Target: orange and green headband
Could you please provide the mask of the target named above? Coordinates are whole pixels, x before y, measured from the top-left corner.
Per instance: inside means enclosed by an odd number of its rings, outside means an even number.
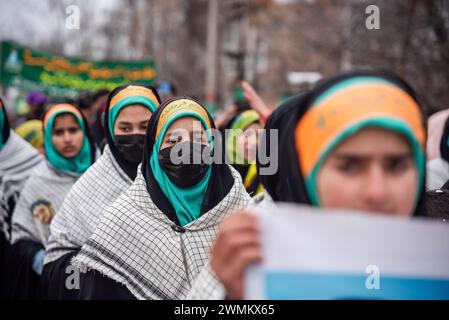
[[[154,112],[160,104],[158,100],[152,90],[148,88],[141,86],[130,85],[122,90],[113,97],[110,102],[108,122],[109,126],[109,130],[112,138],[115,135],[113,134],[115,121],[120,111],[125,107],[134,104],[138,104],[142,105],[146,107],[152,112]]]
[[[206,130],[211,129],[211,125],[210,120],[206,111],[203,107],[193,100],[189,99],[178,99],[173,101],[166,105],[160,115],[157,126],[156,131],[156,135],[155,139],[157,139],[162,130],[164,135],[166,130],[173,121],[182,117],[191,116],[196,118],[200,120],[204,126]]]
[[[81,124],[83,122],[82,120],[83,118],[80,111],[75,107],[73,105],[67,104],[57,104],[59,105],[54,105],[45,115],[43,121],[43,125],[44,129],[47,128],[48,121],[54,117],[54,115],[56,115],[62,113],[70,113],[76,116]]]

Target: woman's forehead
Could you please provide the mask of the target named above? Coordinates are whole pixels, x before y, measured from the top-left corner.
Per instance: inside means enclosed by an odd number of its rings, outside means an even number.
[[[199,119],[196,118],[191,116],[186,116],[188,117],[183,117],[174,121],[170,125],[167,130],[166,134],[169,133],[173,133],[185,131],[193,132],[196,131],[204,131],[204,127],[202,123]]]
[[[260,128],[261,128],[261,124],[257,122],[255,122],[251,124],[245,129],[245,131],[250,130],[256,130]]]
[[[75,115],[71,113],[63,113],[56,116],[54,120],[54,126],[62,125],[67,124],[78,124],[78,122]]]
[[[334,148],[333,153],[370,154],[377,154],[381,153],[396,154],[407,152],[411,152],[411,147],[406,137],[399,133],[392,130],[374,127],[367,127],[351,135],[345,139],[338,145]]]
[[[143,117],[150,116],[151,116],[151,111],[146,107],[140,104],[134,104],[122,108],[118,114],[116,119],[125,119],[132,120],[133,123],[136,119],[139,120]]]

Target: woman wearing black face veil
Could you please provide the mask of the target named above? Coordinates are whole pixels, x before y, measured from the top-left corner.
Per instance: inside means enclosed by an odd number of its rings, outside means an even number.
[[[148,125],[143,162],[133,185],[109,207],[105,209],[103,218],[92,236],[73,261],[74,265],[87,272],[81,274],[80,291],[80,299],[182,299],[190,288],[191,284],[206,260],[216,234],[218,224],[235,209],[244,208],[250,199],[243,186],[239,173],[230,166],[225,164],[207,163],[204,159],[198,163],[175,164],[170,157],[172,149],[181,147],[181,157],[188,156],[189,161],[195,161],[195,155],[200,159],[202,155],[211,155],[217,142],[213,140],[210,130],[216,128],[207,110],[192,98],[180,97],[165,102],[154,115]]]
[[[66,272],[72,258],[89,238],[97,226],[104,208],[111,204],[131,185],[137,174],[137,167],[142,157],[145,127],[152,114],[160,104],[159,96],[154,88],[136,84],[130,84],[117,88],[108,96],[105,118],[105,133],[108,143],[104,150],[103,154],[74,185],[66,197],[50,227],[50,236],[47,246],[42,277],[49,299],[72,299],[78,295],[78,290],[67,290],[66,285],[66,278],[72,274]]]

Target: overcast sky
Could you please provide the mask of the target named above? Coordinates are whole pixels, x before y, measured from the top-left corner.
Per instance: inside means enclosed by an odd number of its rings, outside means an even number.
[[[13,40],[28,46],[41,47],[46,47],[54,37],[64,39],[64,54],[77,55],[76,39],[83,30],[83,9],[86,9],[95,16],[95,19],[90,19],[97,25],[101,25],[107,21],[107,10],[120,4],[120,0],[30,0],[0,0],[0,40]],[[80,6],[80,30],[69,30],[65,28],[65,22],[68,16],[63,9],[72,4]],[[54,7],[56,3],[59,7]]]

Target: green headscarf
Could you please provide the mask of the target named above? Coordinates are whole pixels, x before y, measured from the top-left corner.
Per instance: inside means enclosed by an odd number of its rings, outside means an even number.
[[[210,179],[212,169],[210,165],[207,172],[202,181],[190,188],[180,188],[171,181],[159,164],[158,157],[163,138],[167,130],[174,121],[184,117],[193,117],[200,120],[206,131],[211,149],[211,154],[213,151],[213,143],[212,136],[210,132],[211,127],[209,119],[204,109],[195,101],[188,99],[180,99],[172,102],[165,106],[158,121],[161,125],[155,141],[150,159],[150,167],[156,180],[165,196],[170,202],[174,209],[181,226],[184,226],[193,221],[199,218],[203,201]]]
[[[81,173],[85,172],[92,163],[93,161],[90,143],[86,131],[86,126],[80,112],[73,106],[66,104],[54,105],[47,113],[44,118],[44,146],[47,159],[53,167],[64,172]],[[52,142],[54,122],[57,116],[62,114],[70,114],[74,116],[83,132],[84,137],[82,146],[78,154],[71,158],[66,158],[57,151]]]
[[[3,142],[3,130],[5,123],[5,117],[3,109],[3,107],[0,102],[0,150],[2,149],[4,145]]]
[[[260,116],[256,111],[252,110],[247,110],[238,115],[232,123],[230,127],[230,132],[227,138],[226,145],[226,153],[229,163],[234,164],[250,164],[238,151],[237,144],[237,140],[238,134],[242,131],[246,130],[251,124],[260,122]]]
[[[3,101],[0,96],[0,149],[1,151],[7,142],[10,136],[11,128],[8,119],[5,107]]]

